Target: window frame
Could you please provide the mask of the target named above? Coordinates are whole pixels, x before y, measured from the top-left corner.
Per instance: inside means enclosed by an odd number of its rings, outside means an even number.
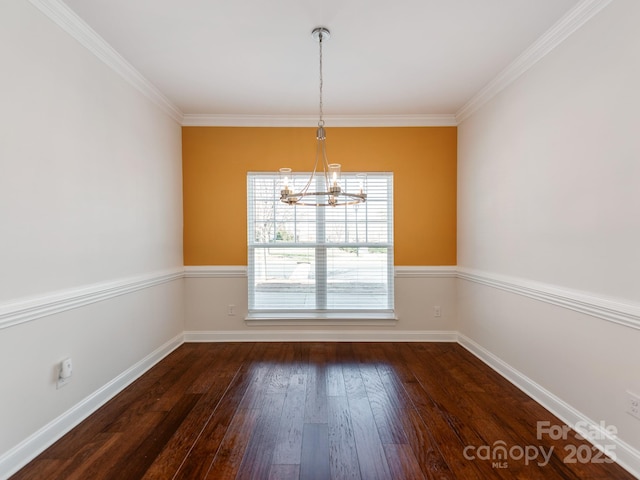
[[[319,207],[307,206],[293,206],[281,204],[279,198],[279,175],[274,172],[247,172],[247,238],[248,260],[248,321],[259,320],[262,325],[264,321],[311,320],[322,320],[324,325],[329,320],[340,320],[340,324],[350,321],[395,321],[393,248],[393,172],[366,172],[367,182],[384,180],[383,196],[369,195],[368,201],[358,206]],[[255,253],[258,249],[289,249],[301,248],[313,250],[315,258],[315,284],[316,302],[313,308],[266,308],[255,304],[255,288],[256,282]],[[355,307],[345,308],[329,307],[327,301],[328,277],[329,266],[327,259],[331,249],[341,248],[386,248],[386,281],[386,302],[383,308],[369,308]],[[293,209],[295,228],[303,222],[298,219],[298,209],[315,209],[315,241],[286,241],[259,242],[255,241],[256,209],[255,192],[251,182],[258,177],[265,177],[273,181],[273,195],[269,195],[269,202],[273,197],[273,238],[277,237],[276,230],[278,208]],[[365,226],[365,241],[351,241],[335,242],[327,241],[326,230],[328,224],[327,209],[368,208],[371,204],[384,201],[386,214],[384,222],[371,220],[367,214],[364,221],[350,220],[345,211],[345,235],[349,226]],[[379,242],[368,241],[368,225],[383,222],[387,241]],[[342,173],[343,182],[356,181],[356,174]],[[310,173],[298,173],[299,177],[309,178]],[[320,177],[320,181],[324,181],[324,177]]]

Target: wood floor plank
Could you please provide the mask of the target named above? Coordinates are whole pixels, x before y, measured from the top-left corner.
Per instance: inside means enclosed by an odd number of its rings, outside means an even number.
[[[213,480],[230,480],[235,479],[243,459],[248,444],[257,421],[260,412],[256,409],[239,409],[234,416],[231,424],[217,453],[213,462],[208,470],[205,478]],[[182,478],[203,478],[201,477],[191,476]]]
[[[405,353],[407,359],[414,355],[414,359],[425,361],[414,366],[414,373],[424,388],[428,390],[430,397],[441,417],[447,421],[457,433],[460,438],[464,448],[468,446],[481,447],[479,446],[493,445],[497,442],[504,442],[512,446],[517,440],[510,432],[500,428],[494,417],[486,414],[486,407],[478,403],[477,396],[475,398],[448,375],[435,355],[425,349],[416,349],[413,344]],[[513,465],[509,472],[510,476],[517,473],[521,465]],[[455,398],[456,402],[451,402],[450,398]],[[430,365],[429,369],[425,365]],[[484,464],[481,468],[485,468]]]
[[[289,387],[287,390],[275,448],[272,463],[276,464],[291,465],[299,465],[302,451],[302,441],[305,413],[307,374],[291,374],[289,382]]]
[[[412,350],[418,354],[421,359],[428,359],[433,366],[430,375],[441,379],[437,383],[434,378],[426,380],[427,373],[420,366],[418,376],[425,382],[429,381],[432,397],[441,410],[445,407],[441,406],[451,396],[451,392],[458,392],[458,401],[454,403],[448,401],[447,406],[451,421],[458,421],[460,430],[465,437],[468,445],[476,447],[487,446],[504,445],[508,448],[515,447],[537,447],[537,443],[533,437],[524,438],[516,433],[508,424],[500,420],[497,415],[499,411],[505,409],[505,404],[497,404],[494,397],[489,397],[481,391],[480,384],[470,392],[465,389],[473,380],[466,381],[461,385],[455,377],[446,375],[447,371],[442,368],[443,364],[458,364],[459,357],[453,349],[441,354],[433,349],[422,346],[412,346]],[[535,462],[520,458],[510,458],[508,462],[508,475],[523,476],[532,480],[544,480],[548,472],[540,470]],[[488,403],[482,402],[481,399],[487,399]]]
[[[216,409],[215,413],[204,428],[190,451],[189,455],[175,476],[175,480],[190,480],[195,478],[200,479],[205,477],[209,471],[217,455],[224,456],[220,454],[221,446],[228,433],[231,423],[235,420],[236,412],[240,412],[239,406],[251,382],[251,367],[252,363],[259,360],[262,353],[261,345],[244,344],[238,354],[238,360],[240,366],[236,375],[229,385]],[[219,458],[216,466],[219,467],[223,463]],[[239,466],[242,455],[240,455],[235,472]]]
[[[319,342],[277,343],[250,343],[184,344],[18,472],[11,480],[138,479],[186,480],[199,479],[302,479],[311,478],[356,479],[389,478],[425,479],[628,480],[634,478],[615,463],[566,462],[567,448],[592,448],[569,430],[566,439],[537,434],[538,421],[561,427],[561,421],[458,344],[443,343],[383,343]],[[500,441],[507,446],[537,446],[553,450],[548,464],[542,466],[511,457],[501,465],[492,458],[470,458],[464,454],[466,446],[492,448]]]
[[[270,469],[268,480],[300,480],[300,465],[289,465],[273,464]]]
[[[38,457],[22,468],[22,469],[10,478],[13,480],[25,480],[48,479],[55,479],[64,467],[65,461],[61,460]]]
[[[368,398],[364,397],[347,397],[358,457],[361,474],[364,479],[392,479],[391,475],[377,429]]]
[[[290,386],[291,366],[294,356],[294,352],[291,344],[279,344],[275,343],[270,345],[270,347],[273,351],[272,357],[274,360],[274,366],[270,373],[266,393],[271,394],[286,393]]]
[[[325,480],[331,478],[331,473],[329,461],[329,451],[328,428],[327,424],[308,423],[304,425],[302,444],[302,455],[300,467],[300,477],[305,480]]]
[[[190,362],[175,369],[175,377],[169,388],[164,391],[152,404],[145,406],[145,410],[164,411],[170,411],[176,404],[182,400],[183,395],[191,390],[192,386],[204,370],[210,369],[214,359],[208,355],[194,355]]]
[[[328,423],[329,455],[331,475],[332,479],[361,480],[360,469],[353,428],[351,421],[349,406],[346,396],[333,396],[328,398]]]
[[[361,363],[360,372],[379,433],[380,439],[383,444],[402,444],[407,443],[406,436],[399,420],[400,410],[396,408],[388,396],[375,364],[367,365]]]
[[[161,480],[174,475],[182,466],[188,456],[217,410],[228,388],[237,374],[245,354],[241,351],[238,344],[234,345],[229,344],[216,350],[217,355],[211,356],[216,360],[207,367],[203,369],[203,373],[197,377],[191,387],[187,388],[187,393],[199,392],[201,398],[184,420],[145,474],[144,480],[156,479]],[[211,375],[212,370],[216,375]]]
[[[122,434],[118,433],[108,435],[105,442],[99,448],[90,450],[90,455],[82,455],[79,459],[76,455],[56,476],[44,477],[52,479],[56,478],[60,480],[83,480],[87,478],[100,478],[102,473],[109,468],[110,458],[111,454],[121,448],[123,441]]]
[[[305,405],[305,423],[327,423],[327,383],[326,379],[327,371],[327,351],[324,345],[320,344],[309,344],[309,359]]]
[[[257,420],[252,432],[241,464],[237,474],[236,479],[241,480],[253,480],[261,478],[268,478],[273,455],[277,441],[277,437],[285,398],[285,394],[265,394],[262,399]]]
[[[243,354],[243,344],[239,343],[224,343],[220,344],[216,344],[214,349],[203,350],[202,355],[209,358],[205,368],[201,368],[199,373],[191,384],[187,391],[188,393],[201,394],[205,394],[213,389],[217,388],[214,384],[220,384],[220,374],[223,373],[228,376],[229,372],[235,373],[239,367]]]
[[[345,384],[342,369],[342,365],[338,362],[334,361],[327,364],[326,371],[326,392],[327,396],[346,396]]]
[[[349,398],[363,398],[367,397],[366,389],[361,375],[359,362],[355,356],[352,346],[349,343],[344,345],[340,345],[338,352],[339,356],[338,358],[342,365],[343,377],[345,386],[346,396]]]
[[[425,480],[426,478],[423,473],[417,460],[414,455],[413,451],[408,445],[386,444],[384,447],[386,458],[391,472],[392,478],[410,478],[413,480]]]
[[[143,477],[145,473],[153,463],[163,449],[165,445],[174,434],[189,413],[197,403],[201,396],[194,394],[184,394],[158,424],[152,430],[147,432],[143,440],[124,455],[119,457],[117,461],[112,461],[112,467],[106,471],[110,472],[103,478],[112,478],[137,480]],[[99,478],[96,476],[87,478]]]
[[[417,379],[414,373],[416,359],[412,357],[405,358],[405,352],[408,348],[408,344],[393,344],[388,347],[390,354],[396,358],[394,365],[395,370],[400,380],[420,418],[431,434],[447,465],[455,478],[475,479],[496,478],[492,473],[479,471],[475,465],[463,457],[462,453],[465,446],[453,425],[448,422],[447,418],[439,411],[431,398]]]
[[[233,375],[228,374],[218,377],[218,384],[214,383],[213,386],[219,385],[219,389],[214,389],[205,395],[201,395],[200,399],[186,416],[172,436],[167,442],[153,463],[145,473],[144,480],[150,480],[154,479],[162,480],[173,476],[180,468],[212,416],[215,412],[227,386],[233,377]]]
[[[251,372],[254,377],[242,401],[240,406],[249,405],[258,411],[258,417],[249,438],[244,455],[236,476],[237,479],[245,479],[268,478],[272,458],[275,448],[286,394],[286,390],[279,387],[282,382],[278,372],[282,368],[276,361],[281,360],[287,355],[274,344],[269,344],[262,354],[266,360],[261,363],[260,368]],[[216,470],[212,467],[208,478],[216,478],[211,475]],[[250,397],[250,402],[244,401]],[[269,393],[274,391],[279,393]]]
[[[269,387],[275,366],[275,363],[270,359],[268,359],[268,344],[260,344],[257,348],[260,352],[260,356],[257,356],[255,361],[251,362],[249,366],[249,378],[250,382],[243,397],[239,408],[246,409],[258,409],[261,407],[260,403],[265,394],[267,387]]]
[[[413,358],[427,361],[423,363],[416,363],[413,371],[423,387],[427,391],[439,418],[445,421],[449,429],[455,432],[460,441],[460,450],[457,455],[463,452],[465,448],[490,448],[498,442],[504,442],[508,445],[514,445],[517,439],[511,435],[510,431],[500,429],[494,417],[487,415],[485,407],[478,404],[477,399],[463,389],[449,376],[435,356],[431,357],[427,349],[423,350],[417,349],[413,345],[408,349],[404,351],[405,358]],[[510,465],[509,469],[495,468],[491,462],[474,459],[471,463],[485,475],[491,474],[499,478],[509,478],[518,474],[524,465],[517,463]],[[529,472],[533,479],[537,475],[533,472]],[[456,398],[453,403],[450,398]],[[425,367],[430,364],[430,368]]]
[[[291,374],[294,375],[298,374],[302,374],[306,375],[308,372],[309,364],[310,344],[307,342],[295,342],[292,344],[293,353],[293,357],[291,361]]]
[[[414,407],[405,408],[400,418],[407,440],[407,444],[411,449],[424,476],[429,479],[448,480],[453,480],[455,477],[444,458],[432,433],[425,424]]]
[[[111,433],[107,434],[101,433],[88,442],[69,458],[61,460],[55,460],[44,458],[32,462],[12,478],[17,479],[40,479],[65,480],[74,476],[77,478],[79,473],[83,475],[94,463],[107,458],[109,450],[115,447],[120,438],[121,434],[117,433],[113,434]]]

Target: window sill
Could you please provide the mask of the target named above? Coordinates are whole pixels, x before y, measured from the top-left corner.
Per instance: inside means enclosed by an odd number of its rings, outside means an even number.
[[[246,326],[393,326],[397,324],[398,319],[395,313],[391,312],[379,313],[369,312],[347,313],[320,313],[316,312],[302,313],[257,313],[249,314],[245,319]]]

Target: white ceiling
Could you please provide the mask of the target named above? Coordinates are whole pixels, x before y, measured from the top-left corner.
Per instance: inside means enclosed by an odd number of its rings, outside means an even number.
[[[399,115],[454,114],[580,1],[572,0],[268,0],[65,0],[66,4],[185,114],[252,115],[316,115],[318,111],[318,44],[310,35],[312,28],[321,25],[330,29],[331,37],[324,45],[324,102],[326,115]]]

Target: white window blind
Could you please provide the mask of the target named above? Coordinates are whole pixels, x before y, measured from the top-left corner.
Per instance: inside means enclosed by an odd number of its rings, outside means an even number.
[[[280,202],[280,179],[277,173],[250,172],[247,177],[248,207],[248,261],[249,313],[307,312],[330,313],[393,312],[393,173],[367,173],[366,178],[367,201],[359,205],[331,207],[291,206]],[[358,191],[362,179],[354,174],[343,173],[341,179],[342,187],[347,191]],[[302,173],[294,177],[295,186],[305,184],[310,175]],[[318,179],[318,190],[323,189],[324,177]]]

